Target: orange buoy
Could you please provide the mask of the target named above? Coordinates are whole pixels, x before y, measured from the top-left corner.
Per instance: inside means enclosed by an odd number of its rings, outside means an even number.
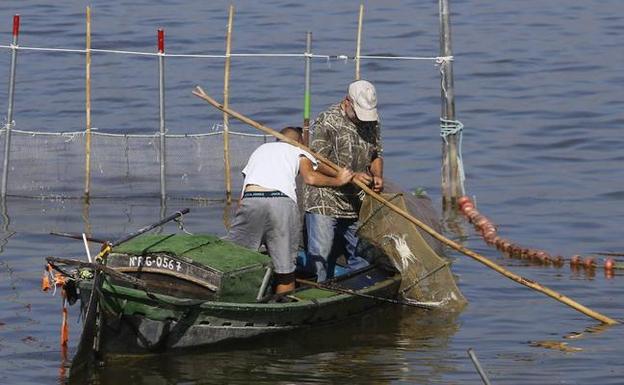
[[[473,203],[471,202],[467,202],[461,207],[461,211],[466,212],[466,210],[470,209],[474,209],[475,207]]]
[[[614,269],[615,265],[615,263],[613,259],[611,258],[607,258],[605,261],[604,265],[604,269],[607,271],[611,271]]]
[[[553,261],[549,253],[545,252],[542,251],[540,255],[543,263],[547,265],[549,265],[553,263]]]
[[[588,257],[583,260],[583,266],[586,268],[591,269],[595,268],[596,264],[593,257]]]
[[[475,221],[475,225],[478,227],[482,227],[488,223],[489,223],[488,219],[483,216],[479,216]]]
[[[565,262],[563,257],[561,256],[556,256],[553,261],[553,265],[557,267],[561,267],[563,266]]]
[[[469,202],[472,203],[471,198],[467,196],[460,196],[462,197],[458,198],[457,203],[460,209],[467,203]]]
[[[570,262],[570,266],[575,267],[580,265],[581,263],[581,258],[579,255],[575,255],[571,257]]]
[[[68,316],[67,307],[63,306],[62,312],[62,316],[61,337],[61,346],[67,347],[69,337]]]
[[[41,286],[41,290],[45,292],[49,290],[51,288],[49,276],[50,266],[51,265],[47,264],[44,271],[42,278]]]
[[[493,228],[485,228],[483,232],[483,236],[484,238],[489,236],[490,237],[494,237],[498,234],[496,232]]]

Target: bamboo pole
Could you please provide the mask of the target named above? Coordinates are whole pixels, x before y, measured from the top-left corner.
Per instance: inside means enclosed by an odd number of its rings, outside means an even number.
[[[224,79],[223,100],[226,107],[229,105],[229,83],[230,79],[231,51],[232,29],[233,24],[234,6],[230,4],[226,37],[226,45]],[[223,113],[223,118],[224,132],[223,136],[224,144],[224,159],[225,177],[226,199],[227,204],[231,203],[231,192],[232,188],[230,159],[229,148],[229,117],[227,113]]]
[[[166,199],[166,137],[165,114],[165,87],[164,62],[165,42],[164,31],[161,27],[157,32],[158,49],[159,57],[158,55],[159,71],[159,120],[160,124],[159,128],[160,138],[160,189],[161,205]]]
[[[85,79],[85,102],[86,124],[85,153],[85,180],[84,195],[86,200],[89,200],[90,188],[91,162],[91,8],[87,6],[86,11],[86,56]]]
[[[307,146],[309,143],[310,113],[311,107],[311,49],[312,36],[312,32],[308,31],[306,35],[306,47],[305,68],[304,103],[303,139],[304,143]]]
[[[360,188],[373,198],[423,230],[439,241],[456,250],[470,257],[512,280],[516,282],[540,292],[588,316],[611,326],[620,322],[592,310],[576,302],[570,298],[540,284],[520,276],[502,267],[483,256],[464,247],[456,242],[445,237],[404,210],[390,202],[361,182],[354,180],[351,182]],[[247,124],[261,131],[299,148],[303,149],[311,154],[331,168],[337,171],[340,170],[338,166],[324,157],[311,151],[308,147],[290,139],[280,133],[222,105],[205,93],[200,87],[196,87],[193,94],[204,100],[218,109]]]
[[[13,18],[12,44],[10,70],[8,102],[7,121],[5,128],[5,148],[3,164],[2,184],[0,194],[2,197],[6,197],[7,187],[10,151],[11,131],[13,124],[14,97],[15,91],[15,84],[18,40],[19,34],[20,17],[17,13]]]
[[[364,3],[360,4],[358,21],[357,40],[356,44],[355,67],[356,65],[355,74],[355,80],[361,80],[360,71],[360,60],[361,44],[362,30],[364,10]]]
[[[454,208],[456,204],[456,200],[463,195],[463,188],[460,175],[458,155],[458,137],[461,133],[457,134],[451,134],[443,138],[442,149],[442,160],[441,181],[443,197],[443,207],[446,209]],[[452,60],[444,60],[440,62],[441,84],[441,115],[442,121],[455,121],[455,111],[454,82]],[[452,53],[450,19],[449,0],[439,0],[440,34],[440,57],[451,57]]]

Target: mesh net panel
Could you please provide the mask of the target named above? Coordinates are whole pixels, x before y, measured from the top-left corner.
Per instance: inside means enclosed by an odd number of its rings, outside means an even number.
[[[415,225],[385,206],[369,197],[365,197],[360,213],[361,226],[358,231],[361,238],[365,239],[388,256],[393,266],[402,273],[402,280],[400,290],[403,297],[406,301],[430,302],[446,310],[460,310],[467,302],[456,284],[450,268],[450,263],[444,258],[440,256],[442,248],[438,241],[426,234],[427,239],[423,236],[423,232]],[[397,194],[384,194],[385,198],[435,229],[438,225],[429,199],[395,193]]]
[[[44,133],[13,130],[11,134],[11,146],[7,190],[8,195],[35,197],[82,197],[85,185],[85,146],[86,136],[84,132],[70,133]],[[90,197],[139,197],[160,195],[160,135],[115,135],[92,132]],[[166,135],[166,194],[175,198],[221,198],[225,191],[223,137],[222,132],[199,135]],[[242,184],[241,171],[251,153],[260,144],[274,139],[259,135],[230,133],[230,156],[233,194],[237,194]],[[0,137],[0,159],[4,158],[4,146],[6,131],[2,130]]]

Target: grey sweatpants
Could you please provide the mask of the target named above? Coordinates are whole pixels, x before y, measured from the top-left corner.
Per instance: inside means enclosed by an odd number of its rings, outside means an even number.
[[[287,274],[295,271],[297,254],[301,232],[298,205],[289,197],[252,197],[243,199],[230,228],[227,239],[242,246],[255,250],[259,248],[263,242],[266,246],[273,262],[274,271],[279,274]]]

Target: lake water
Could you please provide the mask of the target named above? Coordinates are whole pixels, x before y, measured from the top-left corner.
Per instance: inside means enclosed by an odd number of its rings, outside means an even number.
[[[499,234],[520,244],[567,256],[624,251],[621,222],[624,217],[624,49],[624,4],[621,0],[483,1],[451,1],[457,116],[465,125],[463,150],[468,194],[475,196],[480,210],[499,226]],[[542,295],[514,283],[462,255],[450,251],[460,288],[471,304],[456,317],[431,316],[409,309],[384,308],[346,325],[272,337],[223,349],[129,359],[109,364],[97,374],[96,383],[174,384],[238,383],[477,384],[480,380],[465,351],[472,346],[494,384],[624,384],[624,328],[598,328],[598,323]],[[159,199],[94,199],[87,209],[76,199],[33,199],[10,196],[6,202],[8,217],[3,220],[0,266],[0,384],[53,384],[63,381],[63,363],[59,352],[60,298],[39,292],[44,256],[81,256],[82,244],[49,236],[49,231],[92,232],[95,236],[114,238],[160,218]],[[362,61],[362,76],[377,85],[383,124],[386,178],[398,181],[407,191],[422,187],[440,207],[439,72],[432,61]],[[167,52],[223,54],[228,2],[220,1],[94,1],[93,6],[93,48],[155,52],[156,28],[165,27]],[[354,55],[359,1],[236,1],[233,53],[302,53],[306,30],[313,30],[315,54]],[[84,60],[78,55],[24,52],[20,52],[14,118],[19,129],[59,131],[84,129]],[[150,133],[158,130],[158,83],[155,58],[93,55],[93,125],[104,131]],[[301,122],[303,91],[303,61],[299,58],[233,58],[230,105],[272,127]],[[368,1],[365,6],[362,55],[436,56],[438,52],[438,10],[436,1]],[[506,257],[484,244],[469,224],[459,221],[459,229],[446,234],[517,273],[558,290],[589,307],[615,318],[624,319],[624,276],[605,277],[601,268],[591,274],[535,265]],[[0,3],[0,44],[10,44],[12,14],[22,15],[21,46],[76,48],[84,47],[84,1],[5,0]],[[223,85],[223,59],[171,59],[167,59],[167,124],[171,133],[203,132],[222,116],[189,94],[196,83],[220,99]],[[312,115],[340,99],[354,74],[353,61],[314,59],[312,81]],[[192,212],[184,221],[189,231],[223,233],[223,204],[169,200],[168,212],[190,204]],[[0,55],[0,107],[6,108],[10,54],[5,48]],[[81,328],[71,307],[70,344],[73,353]],[[538,342],[567,343],[570,351],[544,348]],[[234,122],[236,131],[252,131]]]

